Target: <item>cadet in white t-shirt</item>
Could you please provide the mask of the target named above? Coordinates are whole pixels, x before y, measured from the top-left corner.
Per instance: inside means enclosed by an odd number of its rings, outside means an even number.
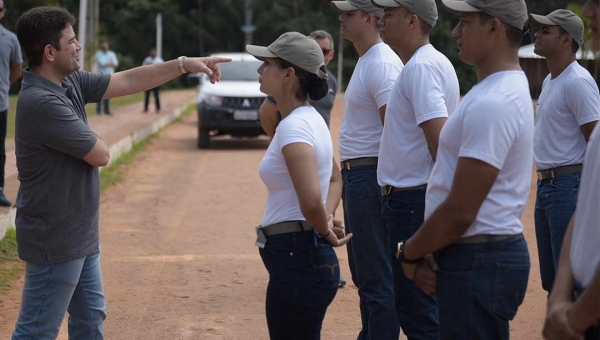
[[[358,288],[362,326],[358,339],[398,339],[400,330],[394,305],[393,277],[389,252],[387,232],[381,218],[381,208],[382,198],[381,189],[377,182],[377,166],[380,142],[386,108],[391,89],[403,65],[400,59],[389,46],[382,42],[379,32],[378,21],[383,15],[383,10],[373,5],[370,0],[350,0],[346,1],[332,1],[333,6],[342,11],[339,17],[341,38],[352,42],[360,57],[347,87],[344,98],[344,113],[338,141],[343,181],[343,194],[344,220],[348,232],[354,233],[354,237],[347,247],[352,280]]]
[[[575,339],[596,340],[600,339],[600,249],[597,244],[600,239],[600,210],[598,206],[600,198],[600,132],[596,128],[589,139],[584,162],[585,166],[582,172],[581,182],[577,208],[566,233],[552,291],[548,300],[547,314],[543,332],[544,337],[549,340],[566,340]],[[588,0],[582,12],[590,21],[590,31],[595,49],[600,52],[600,2],[596,0]]]
[[[143,112],[146,113],[148,112],[149,101],[151,92],[154,93],[156,114],[160,113],[160,86],[155,87],[155,88],[145,91],[144,110]],[[164,62],[163,58],[157,55],[156,49],[151,49],[149,55],[143,60],[143,65],[149,65],[156,64]]]
[[[520,220],[529,194],[533,153],[533,110],[527,79],[519,64],[518,52],[527,18],[527,8],[524,0],[474,0],[460,1],[442,0],[443,5],[451,11],[460,15],[460,21],[452,33],[457,39],[460,60],[475,66],[478,82],[465,96],[457,109],[449,118],[441,132],[436,159],[426,193],[425,222],[410,239],[398,245],[398,255],[407,277],[416,278],[424,291],[437,291],[440,328],[440,339],[510,339],[509,322],[515,315],[525,295],[530,267],[529,255]],[[437,263],[432,259],[435,252]]]
[[[530,23],[538,29],[535,35],[535,53],[546,58],[546,62],[550,73],[544,80],[538,102],[535,123],[534,146],[534,159],[538,176],[535,212],[535,224],[542,286],[547,292],[551,291],[565,233],[576,206],[582,166],[587,142],[600,116],[600,95],[597,84],[589,72],[576,62],[576,52],[583,43],[584,24],[581,18],[569,10],[559,9],[545,16],[530,14]]]
[[[267,188],[268,196],[262,224],[257,230],[257,245],[264,264],[269,274],[266,302],[267,323],[271,339],[320,339],[320,333],[327,308],[336,295],[340,272],[339,263],[332,246],[346,245],[352,235],[346,236],[342,228],[335,228],[333,218],[327,213],[333,210],[339,201],[338,197],[329,202],[328,195],[331,175],[334,168],[332,140],[326,123],[315,109],[308,104],[308,98],[318,100],[324,97],[328,91],[323,54],[320,47],[313,39],[296,32],[287,32],[267,47],[247,45],[247,51],[264,62],[259,68],[261,91],[271,96],[276,100],[282,119],[260,164],[260,175]]]
[[[440,132],[449,115],[457,108],[460,98],[459,82],[454,68],[449,60],[429,43],[429,37],[438,17],[437,7],[434,0],[374,0],[374,4],[385,8],[384,16],[380,21],[382,38],[398,52],[405,65],[395,83],[388,102],[379,152],[378,183],[382,187],[383,199],[382,218],[387,229],[391,258],[395,253],[399,242],[412,236],[424,221],[425,192],[437,150]],[[405,277],[400,262],[392,258],[396,311],[402,332],[410,339],[428,339],[435,340],[439,339],[437,304],[435,294],[426,294],[411,280]]]

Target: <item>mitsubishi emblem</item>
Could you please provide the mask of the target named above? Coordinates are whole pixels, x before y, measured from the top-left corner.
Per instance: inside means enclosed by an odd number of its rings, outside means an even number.
[[[250,101],[248,99],[244,99],[243,103],[242,104],[243,107],[250,107],[251,105]]]

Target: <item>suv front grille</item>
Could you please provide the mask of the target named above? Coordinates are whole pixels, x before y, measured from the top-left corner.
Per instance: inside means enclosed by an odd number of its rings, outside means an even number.
[[[256,98],[240,97],[223,97],[222,107],[239,110],[258,110],[265,99],[261,97]]]

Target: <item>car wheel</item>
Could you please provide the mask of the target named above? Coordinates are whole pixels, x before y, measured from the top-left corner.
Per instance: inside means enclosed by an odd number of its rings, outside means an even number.
[[[210,137],[209,132],[207,129],[199,128],[198,130],[198,134],[197,147],[200,149],[206,149],[210,148]]]

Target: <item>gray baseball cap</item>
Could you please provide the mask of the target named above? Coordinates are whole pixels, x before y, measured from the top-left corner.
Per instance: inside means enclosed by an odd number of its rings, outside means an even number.
[[[383,9],[376,6],[369,0],[348,0],[344,1],[331,1],[331,5],[342,11],[348,11],[361,10],[367,13],[372,14],[379,18],[383,17],[384,13]]]
[[[438,16],[437,6],[435,0],[372,0],[372,3],[376,6],[381,8],[392,7],[403,7],[409,11],[416,14],[420,19],[424,21],[431,26],[435,26]]]
[[[276,40],[267,47],[254,45],[246,45],[246,51],[258,59],[273,58],[280,58],[296,66],[305,71],[316,75],[322,79],[326,79],[326,73],[320,69],[325,67],[323,52],[317,42],[313,39],[297,32],[288,32],[283,34]]]
[[[446,0],[442,0],[442,4],[451,12],[456,14],[468,12],[483,12],[495,18],[520,30],[523,30],[528,19],[528,12],[525,0]]]
[[[572,36],[575,41],[580,47],[583,43],[584,31],[584,23],[580,17],[571,11],[564,9],[559,9],[545,16],[534,14],[530,14],[530,22],[533,24],[540,24],[552,26],[559,26]]]

